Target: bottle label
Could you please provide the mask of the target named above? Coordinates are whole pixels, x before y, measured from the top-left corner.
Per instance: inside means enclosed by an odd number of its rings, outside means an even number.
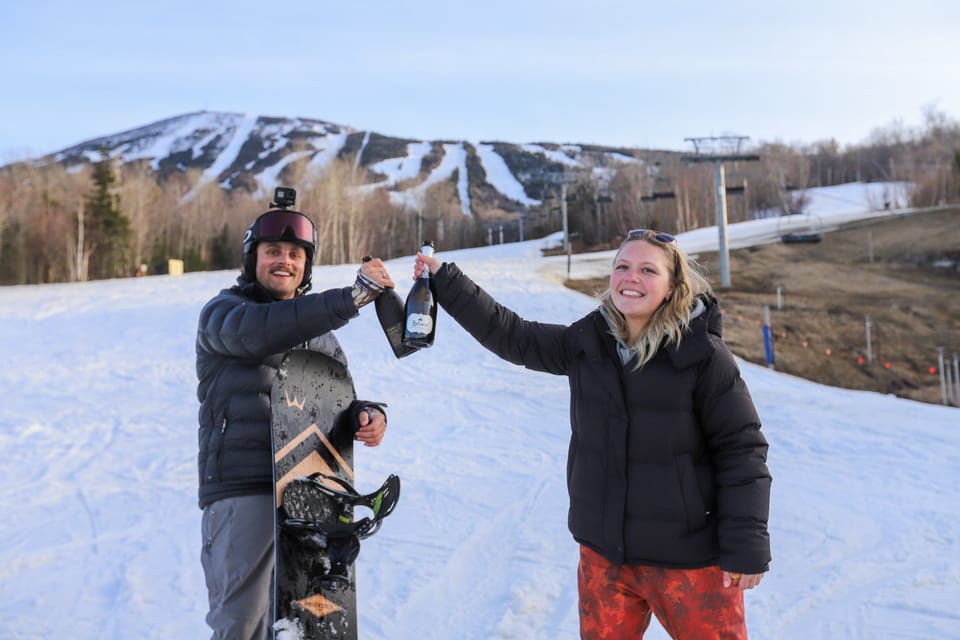
[[[433,327],[433,321],[431,316],[427,314],[412,314],[407,317],[406,328],[407,333],[411,335],[429,335]]]

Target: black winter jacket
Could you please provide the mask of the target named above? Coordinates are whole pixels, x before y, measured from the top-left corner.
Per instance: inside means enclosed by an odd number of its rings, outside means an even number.
[[[199,503],[201,507],[226,497],[272,492],[273,479],[270,416],[270,390],[284,353],[296,346],[325,353],[346,365],[346,357],[331,331],[342,326],[358,314],[351,295],[351,288],[334,289],[282,301],[274,300],[266,290],[240,276],[237,286],[222,291],[205,305],[200,314],[196,344],[199,410]]]
[[[706,311],[693,320],[679,347],[662,348],[640,371],[621,364],[609,326],[598,309],[569,326],[528,322],[490,297],[453,264],[447,263],[435,274],[436,294],[443,308],[485,347],[508,361],[536,370],[569,377],[571,436],[567,465],[567,479],[570,502],[568,525],[574,539],[616,564],[637,564],[676,568],[697,568],[716,565],[730,572],[757,573],[767,571],[770,555],[767,525],[771,477],[766,466],[767,445],[754,404],[731,353],[721,340],[719,307],[714,299],[705,297]]]

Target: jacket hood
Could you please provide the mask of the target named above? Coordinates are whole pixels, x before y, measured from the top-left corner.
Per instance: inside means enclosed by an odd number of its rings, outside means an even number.
[[[721,339],[722,337],[722,316],[718,300],[714,296],[707,294],[700,294],[695,300],[695,305],[694,310],[691,314],[691,322],[704,315],[706,322],[707,331]]]
[[[695,308],[696,315],[691,318],[689,329],[685,332],[680,345],[669,345],[666,350],[673,364],[679,368],[684,368],[709,357],[714,352],[714,340],[722,340],[722,332],[721,313],[717,299],[711,295],[703,294],[697,297]]]

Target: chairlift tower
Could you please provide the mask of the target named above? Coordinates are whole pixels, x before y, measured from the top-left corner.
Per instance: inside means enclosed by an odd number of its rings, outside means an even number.
[[[713,136],[711,137],[691,137],[684,140],[693,144],[695,153],[693,156],[685,156],[684,160],[691,162],[710,162],[714,164],[716,212],[719,240],[718,252],[719,252],[721,276],[721,287],[728,289],[731,285],[729,265],[729,250],[727,234],[727,213],[724,162],[756,161],[760,160],[760,155],[743,153],[742,148],[745,141],[750,139],[746,136]]]
[[[569,256],[570,252],[570,246],[567,207],[567,196],[566,189],[568,184],[573,184],[583,180],[583,173],[562,171],[562,172],[550,172],[544,175],[545,182],[560,185],[560,195],[562,218],[563,244],[563,252]]]

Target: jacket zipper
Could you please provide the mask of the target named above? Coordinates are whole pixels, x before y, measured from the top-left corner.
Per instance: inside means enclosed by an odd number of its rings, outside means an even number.
[[[227,427],[227,420],[225,416],[222,421],[222,425],[220,431],[220,437],[216,456],[215,473],[212,479],[219,480],[221,479],[222,464],[222,459],[225,442],[225,434]]]

